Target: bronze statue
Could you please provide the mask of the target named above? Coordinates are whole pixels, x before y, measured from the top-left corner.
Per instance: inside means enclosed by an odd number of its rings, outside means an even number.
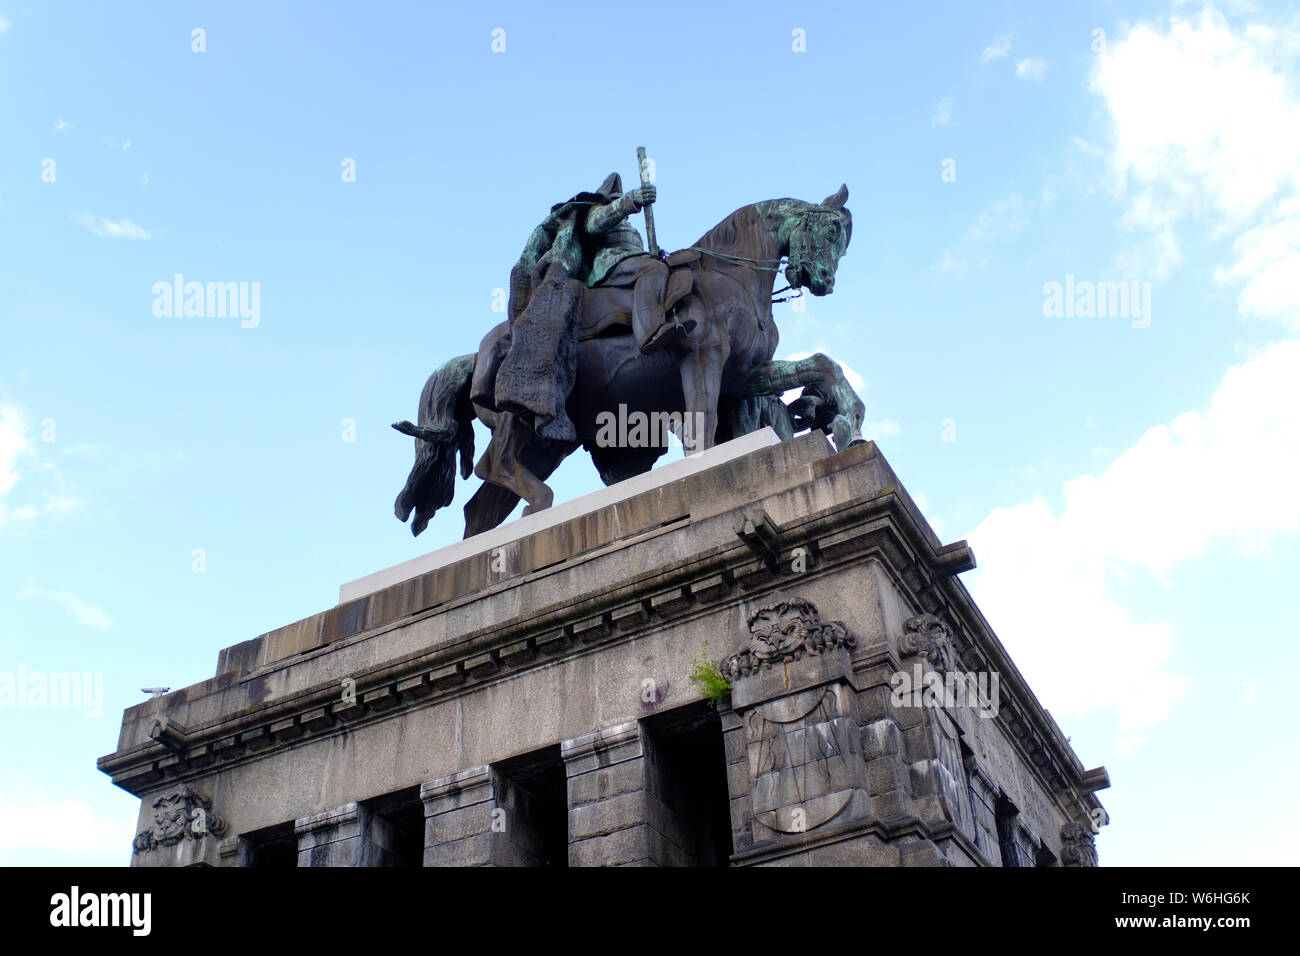
[[[773,361],[779,337],[772,315],[773,283],[782,263],[789,288],[822,296],[832,293],[836,268],[852,237],[846,185],[817,205],[792,198],[760,202],[738,209],[688,248],[664,257],[655,245],[649,207],[658,196],[643,174],[643,186],[626,195],[615,173],[596,190],[557,204],[532,234],[511,274],[508,319],[485,335],[477,354],[453,358],[430,376],[421,394],[418,423],[398,422],[392,427],[416,438],[416,461],[394,507],[404,523],[414,510],[413,535],[421,533],[434,513],[452,501],[458,452],[461,477],[469,478],[474,449],[472,425],[475,416],[492,430],[492,439],[473,471],[484,482],[466,505],[466,538],[499,525],[523,498],[526,515],[550,507],[554,496],[545,481],[567,455],[584,446],[606,485],[647,471],[667,449],[666,442],[608,442],[599,425],[611,415],[673,416],[675,430],[692,453],[770,424],[784,440],[806,427],[825,430],[840,450],[860,440],[865,408],[835,363],[821,354],[796,362]],[[650,252],[626,219],[642,208],[647,214]],[[801,397],[787,406],[779,396],[801,386]]]

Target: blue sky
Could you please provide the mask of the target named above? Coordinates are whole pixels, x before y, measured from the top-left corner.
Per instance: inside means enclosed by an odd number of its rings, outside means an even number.
[[[1114,820],[1097,840],[1103,864],[1284,862],[1300,842],[1300,787],[1289,677],[1296,664],[1300,443],[1300,21],[1291,4],[1097,3],[721,4],[565,5],[23,3],[0,4],[0,673],[92,672],[104,681],[98,715],[73,708],[0,707],[0,863],[126,863],[139,801],[112,787],[93,762],[114,749],[120,715],[149,685],[183,686],[212,676],[217,650],[333,605],[339,584],[459,539],[468,483],[418,540],[391,516],[412,452],[387,423],[411,417],[425,376],[500,321],[491,304],[529,232],[550,205],[619,171],[630,186],[639,144],[656,160],[660,244],[682,248],[740,205],[784,195],[819,201],[846,181],[856,227],[832,297],[777,307],[784,355],[825,350],[857,375],[874,438],[945,540],[970,538],[981,568],[964,576],[1000,637],[1088,766],[1107,765],[1115,786],[1101,795]],[[180,273],[188,280],[259,283],[259,319],[155,317],[153,286]],[[1049,316],[1045,286],[1134,281],[1149,299],[1147,315]],[[599,487],[593,468],[577,455],[552,480],[559,500]]]

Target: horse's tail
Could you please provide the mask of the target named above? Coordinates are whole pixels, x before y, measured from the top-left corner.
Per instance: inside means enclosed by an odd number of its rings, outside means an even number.
[[[404,523],[414,508],[415,515],[411,525],[412,534],[419,536],[437,510],[450,504],[454,496],[456,455],[459,450],[461,478],[468,478],[472,472],[474,451],[473,421],[475,416],[469,398],[470,387],[476,360],[475,354],[466,354],[448,361],[431,375],[422,389],[418,413],[418,425],[405,421],[394,423],[392,428],[415,438],[416,459],[405,485],[395,500],[395,515]]]

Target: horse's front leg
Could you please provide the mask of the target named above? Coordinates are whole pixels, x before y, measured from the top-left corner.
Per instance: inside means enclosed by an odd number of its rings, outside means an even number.
[[[712,448],[716,442],[719,415],[718,410],[723,370],[727,359],[727,349],[724,343],[702,343],[685,355],[680,366],[685,412],[683,445],[686,454],[691,455]]]
[[[504,488],[529,502],[522,514],[526,515],[550,508],[553,502],[553,493],[549,486],[522,464],[521,457],[532,436],[532,423],[516,414],[500,412],[493,427],[492,439],[475,468],[475,474],[481,479]]]
[[[815,409],[819,403],[826,402],[831,410],[824,423],[839,451],[864,441],[861,430],[865,415],[865,405],[847,380],[838,364],[820,352],[801,360],[793,361],[775,360],[753,369],[746,380],[747,393],[754,396],[775,395],[803,386],[805,390],[801,400],[810,409]]]

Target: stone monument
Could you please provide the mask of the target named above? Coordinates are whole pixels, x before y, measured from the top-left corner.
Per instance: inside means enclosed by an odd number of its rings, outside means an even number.
[[[837,453],[820,431],[783,441],[766,428],[342,587],[338,606],[220,652],[215,677],[127,709],[116,751],[98,761],[102,770],[143,801],[132,861],[137,866],[648,865],[1096,866],[1093,834],[1106,817],[1094,793],[1109,784],[1104,769],[1087,770],[1031,691],[957,576],[975,563],[965,542],[942,544],[872,442]]]
[[[98,766],[143,803],[131,861],[138,866],[664,865],[1093,866],[1106,770],[1086,770],[1021,676],[956,575],[975,566],[965,542],[942,545],[875,446],[861,437],[865,408],[836,363],[822,355],[777,362],[773,280],[782,269],[793,291],[829,295],[853,229],[845,185],[820,203],[781,198],[741,207],[690,247],[666,256],[658,249],[650,207],[658,197],[641,150],[642,186],[625,196],[618,176],[551,208],[511,272],[508,319],[484,336],[477,353],[451,359],[431,375],[420,397],[418,421],[393,425],[415,439],[416,461],[394,507],[416,535],[453,498],[456,472],[484,480],[465,508],[465,541],[342,586],[337,607],[221,651],[212,680],[159,695],[126,711],[116,751]],[[545,479],[579,446],[588,451],[607,488],[557,506]],[[691,454],[653,472],[673,432]],[[493,431],[486,452],[473,464],[475,419]],[[650,249],[626,220],[644,209]],[[524,517],[502,524],[522,498]]]

